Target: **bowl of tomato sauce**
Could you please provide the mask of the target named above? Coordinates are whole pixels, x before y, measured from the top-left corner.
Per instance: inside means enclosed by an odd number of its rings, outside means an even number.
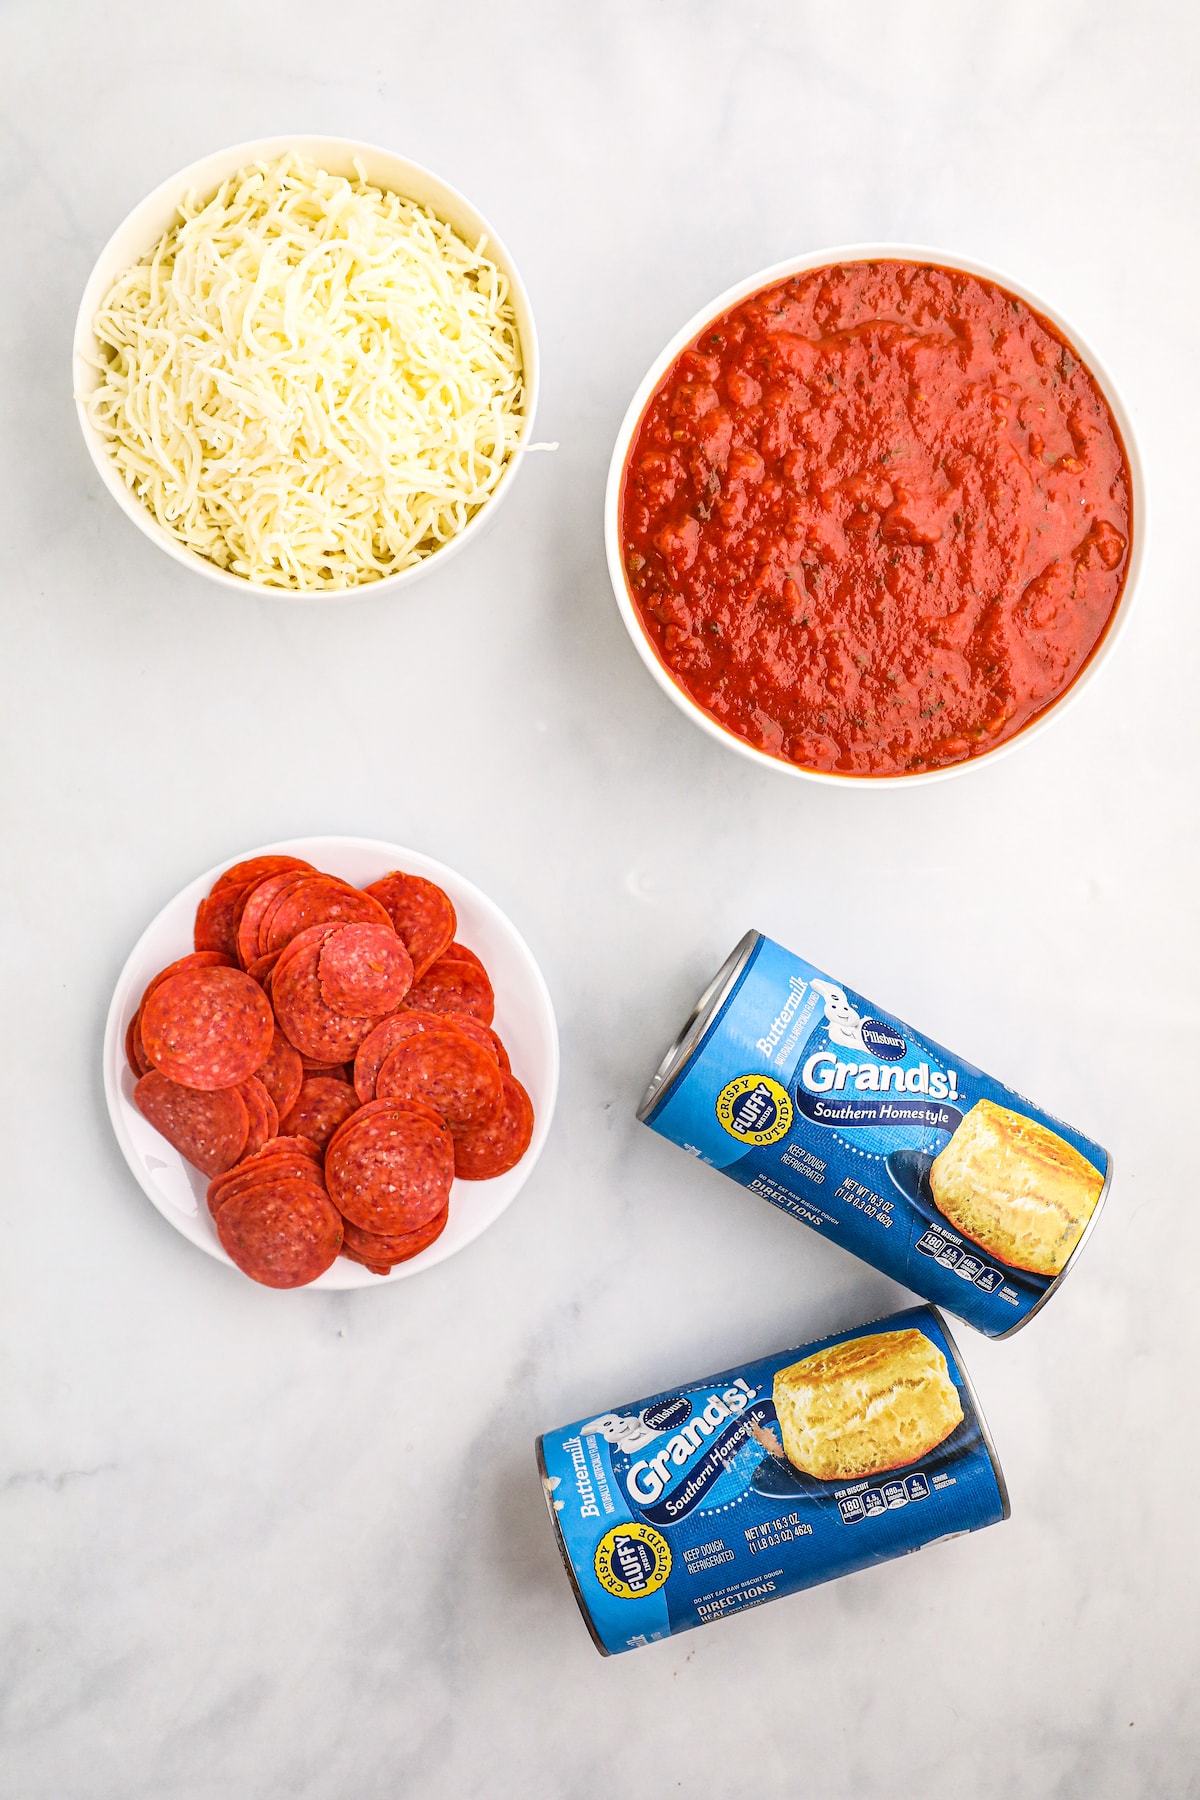
[[[1031,291],[992,268],[940,251],[893,244],[828,249],[772,266],[727,290],[686,324],[657,358],[633,397],[615,444],[606,494],[606,550],[615,595],[635,646],[660,687],[701,728],[757,762],[815,781],[872,786],[941,780],[1030,742],[1093,680],[1125,629],[1143,557],[1146,508],[1142,466],[1128,412],[1111,377],[1077,330]]]

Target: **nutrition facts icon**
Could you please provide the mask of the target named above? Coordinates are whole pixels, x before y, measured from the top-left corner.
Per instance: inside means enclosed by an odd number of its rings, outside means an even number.
[[[907,1504],[909,1498],[904,1481],[895,1481],[885,1485],[881,1491],[884,1503],[889,1510],[899,1508]]]
[[[866,1516],[863,1500],[863,1496],[852,1496],[839,1501],[839,1508],[844,1522],[851,1523],[858,1521]]]
[[[990,1293],[994,1292],[1003,1280],[998,1270],[985,1267],[979,1275],[975,1277],[974,1285],[985,1292]]]
[[[882,1514],[885,1510],[885,1504],[881,1493],[876,1490],[869,1490],[862,1497],[866,1516],[876,1516]]]
[[[980,1259],[972,1255],[962,1257],[955,1271],[959,1278],[975,1283],[984,1269],[984,1265]]]
[[[928,1497],[930,1491],[927,1479],[923,1474],[917,1473],[906,1478],[904,1484],[908,1501],[917,1501]]]

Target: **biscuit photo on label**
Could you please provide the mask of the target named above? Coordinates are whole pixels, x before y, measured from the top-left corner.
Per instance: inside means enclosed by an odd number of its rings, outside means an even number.
[[[1051,1278],[1061,1273],[1089,1221],[1103,1190],[1103,1177],[1093,1164],[1057,1133],[1021,1114],[981,1098],[970,1110],[930,1168],[929,1187],[937,1207],[956,1228],[990,1254],[1012,1267]]]
[[[818,1352],[776,1373],[772,1393],[785,1455],[794,1467],[820,1480],[848,1480],[877,1474],[912,1463],[943,1442],[965,1417],[944,1353],[921,1331],[908,1329],[856,1337]]]

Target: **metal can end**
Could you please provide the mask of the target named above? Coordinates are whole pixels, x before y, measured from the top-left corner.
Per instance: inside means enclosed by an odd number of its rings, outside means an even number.
[[[557,1507],[554,1497],[554,1486],[547,1470],[543,1450],[543,1438],[539,1436],[534,1447],[543,1497],[554,1529],[556,1544],[575,1599],[594,1646],[601,1655],[607,1658],[612,1654],[601,1640],[591,1618],[574,1572],[559,1523]]]
[[[1007,1484],[987,1421],[980,1406],[973,1383],[963,1361],[956,1341],[940,1308],[930,1302],[930,1308],[944,1337],[952,1350],[957,1368],[972,1405],[991,1464],[1002,1506],[1001,1522],[1007,1521],[1011,1515],[1011,1504]]]
[[[660,1062],[637,1109],[637,1120],[644,1122],[679,1074],[728,996],[761,934],[753,929],[745,934],[700,996],[684,1024]]]

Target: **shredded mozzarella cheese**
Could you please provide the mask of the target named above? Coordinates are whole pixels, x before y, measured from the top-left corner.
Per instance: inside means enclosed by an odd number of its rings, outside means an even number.
[[[525,408],[521,348],[506,275],[424,206],[369,185],[360,167],[355,181],[329,175],[295,154],[240,170],[207,201],[190,194],[158,246],[117,279],[95,319],[102,379],[86,404],[126,483],[180,542],[226,570],[270,586],[300,590],[343,590],[408,568],[454,537],[494,491],[518,443]]]

